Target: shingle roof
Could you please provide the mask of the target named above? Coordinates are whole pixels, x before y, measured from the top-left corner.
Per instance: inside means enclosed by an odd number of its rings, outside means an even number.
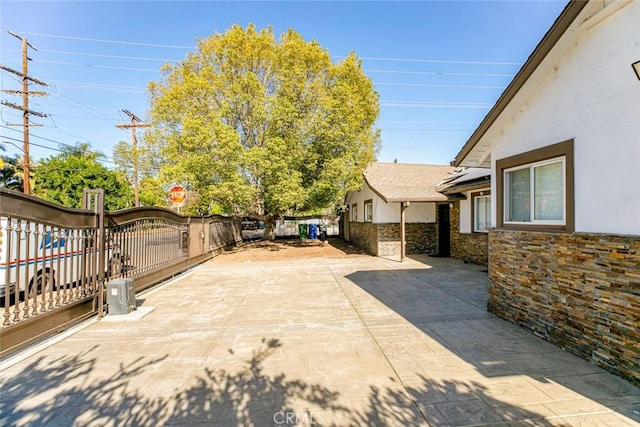
[[[447,165],[404,164],[399,163],[374,163],[369,166],[364,174],[365,180],[371,189],[386,202],[402,202],[407,201],[422,202],[448,201],[446,196],[436,191],[436,186],[454,172],[455,168]]]

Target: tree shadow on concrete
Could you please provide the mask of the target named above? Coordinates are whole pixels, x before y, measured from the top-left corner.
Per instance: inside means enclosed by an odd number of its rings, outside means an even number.
[[[236,372],[205,367],[202,372],[186,379],[184,388],[164,396],[154,396],[154,391],[146,386],[153,382],[144,380],[150,375],[163,376],[159,363],[169,360],[167,355],[154,358],[141,357],[127,364],[121,363],[114,374],[101,376],[99,367],[100,361],[94,348],[77,355],[53,358],[41,356],[18,371],[2,374],[2,395],[0,401],[0,425],[19,426],[121,426],[196,425],[255,426],[283,424],[275,422],[292,418],[286,414],[295,414],[294,422],[303,421],[301,407],[315,407],[343,413],[346,409],[336,403],[339,393],[317,384],[311,384],[301,380],[290,380],[283,374],[272,376],[263,373],[263,363],[282,344],[276,339],[265,340],[262,346],[253,352],[249,360]]]
[[[282,344],[276,339],[263,339],[262,343],[238,369],[221,369],[206,367],[186,378],[180,390],[159,396],[150,385],[149,376],[163,376],[162,363],[171,361],[167,355],[153,358],[140,357],[128,363],[120,363],[112,374],[101,375],[104,360],[99,359],[97,346],[78,355],[53,358],[42,355],[19,371],[13,367],[2,375],[2,395],[0,401],[0,424],[10,426],[144,426],[181,425],[238,426],[371,426],[454,425],[492,423],[517,420],[523,425],[548,426],[539,415],[504,404],[486,395],[480,385],[466,386],[452,382],[436,382],[421,377],[416,385],[407,386],[396,381],[392,386],[370,386],[368,401],[355,400],[358,406],[352,406],[348,396],[319,384],[314,384],[298,379],[290,379],[283,373],[270,375],[265,372],[264,363]],[[455,402],[450,401],[452,393],[457,393]]]
[[[450,380],[437,381],[419,375],[411,386],[406,384],[401,388],[382,388],[372,386],[367,410],[351,414],[353,420],[351,426],[373,425],[378,426],[484,426],[506,425],[512,423],[522,426],[559,426],[558,421],[552,423],[545,419],[546,414],[538,413],[503,402],[489,395],[485,386],[477,383],[467,383]]]
[[[167,418],[167,423],[180,425],[203,424],[229,426],[256,426],[286,424],[286,420],[296,424],[312,420],[307,408],[321,408],[342,413],[348,410],[338,403],[339,393],[318,384],[313,384],[297,379],[288,379],[284,373],[271,376],[264,372],[264,361],[283,345],[276,339],[263,339],[261,348],[254,350],[250,359],[245,361],[244,367],[236,372],[220,369],[205,368],[204,373],[196,378],[194,384],[172,398],[177,403]]]
[[[558,348],[536,336],[487,312],[487,279],[475,265],[467,265],[452,259],[432,259],[415,257],[420,262],[424,262],[426,267],[388,270],[358,271],[346,276],[353,284],[390,309],[390,316],[398,315],[425,334],[425,341],[437,351],[447,351],[464,365],[487,378],[511,377],[520,376],[529,378],[529,384],[534,384],[537,389],[561,400],[586,398],[599,403],[598,410],[604,412],[613,411],[639,422],[640,418],[633,410],[640,401],[640,391],[624,379],[615,377],[581,359]],[[522,413],[521,408],[493,401],[489,406],[501,408],[500,413],[510,419],[518,419]],[[471,395],[477,395],[483,403],[491,401],[490,390],[475,382]],[[455,386],[452,382],[437,384],[423,377],[426,396],[439,389]],[[449,410],[450,403],[436,402],[435,407],[441,415],[452,414]],[[416,372],[429,372],[429,362],[426,358]],[[370,326],[375,333],[377,319],[371,319]],[[533,425],[544,425],[541,420],[534,417]],[[478,403],[480,414],[484,413],[483,405]],[[429,422],[440,424],[438,419]],[[464,384],[456,384],[461,387],[469,387]]]
[[[166,356],[146,360],[141,357],[129,363],[120,363],[116,373],[89,383],[90,377],[97,369],[97,358],[89,356],[96,351],[97,346],[77,355],[62,356],[54,359],[41,356],[13,376],[2,375],[2,391],[0,399],[0,425],[60,426],[69,425],[107,425],[110,421],[116,425],[142,423],[159,410],[144,399],[132,385],[134,378],[164,360]]]
[[[368,410],[361,414],[355,414],[355,425],[418,425],[441,426],[500,425],[512,423],[522,426],[557,426],[558,422],[552,423],[545,419],[548,414],[540,413],[515,406],[499,400],[489,395],[485,386],[477,383],[468,383],[450,380],[437,381],[419,375],[419,383],[405,386],[404,390],[396,389],[371,387],[371,395]]]

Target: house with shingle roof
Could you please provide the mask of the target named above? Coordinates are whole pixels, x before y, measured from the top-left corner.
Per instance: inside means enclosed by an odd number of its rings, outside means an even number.
[[[373,163],[364,172],[364,184],[360,190],[348,193],[345,199],[346,210],[343,221],[343,231],[345,239],[377,256],[399,256],[403,258],[405,254],[431,254],[445,251],[448,257],[448,237],[449,232],[448,217],[448,197],[436,190],[436,186],[451,174],[456,168],[447,165],[404,164],[400,163]],[[447,242],[439,238],[439,231],[446,231]]]
[[[633,382],[640,386],[640,130],[640,1],[570,1],[455,158],[454,165],[461,167],[484,167],[491,171],[491,218],[489,232],[489,269],[488,310],[531,331],[535,335]]]

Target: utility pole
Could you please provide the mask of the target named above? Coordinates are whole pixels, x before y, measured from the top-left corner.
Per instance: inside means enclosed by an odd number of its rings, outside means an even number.
[[[10,90],[2,90],[4,92],[16,95],[22,95],[22,106],[17,105],[3,100],[1,104],[23,112],[23,124],[7,124],[10,126],[23,126],[23,150],[24,154],[23,161],[23,190],[25,194],[29,194],[30,190],[29,135],[29,126],[42,126],[39,124],[30,123],[29,119],[29,115],[45,118],[49,116],[45,114],[33,111],[29,109],[29,96],[45,96],[46,92],[32,91],[30,93],[28,85],[29,81],[33,82],[42,86],[49,86],[45,83],[28,75],[28,62],[30,59],[27,51],[29,47],[36,51],[38,50],[24,38],[8,30],[8,33],[22,41],[22,73],[0,64],[0,69],[4,70],[19,76],[22,78],[22,91]]]
[[[131,118],[131,124],[124,124],[116,125],[117,128],[130,128],[132,136],[133,178],[135,206],[140,206],[139,197],[138,170],[138,157],[137,146],[136,129],[139,128],[150,127],[149,124],[142,123],[142,120],[133,113],[128,110],[121,110]]]

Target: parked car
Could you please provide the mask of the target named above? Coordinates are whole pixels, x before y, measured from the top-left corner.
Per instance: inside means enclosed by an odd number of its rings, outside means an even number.
[[[255,219],[245,217],[242,221],[242,229],[245,230],[256,230],[258,227],[258,221],[254,220]]]

